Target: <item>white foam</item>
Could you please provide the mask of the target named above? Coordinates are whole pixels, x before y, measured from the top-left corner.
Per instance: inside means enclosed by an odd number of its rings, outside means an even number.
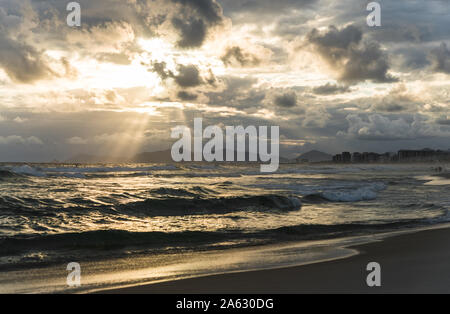
[[[46,172],[55,173],[98,173],[121,172],[142,172],[164,170],[177,170],[178,168],[173,165],[167,165],[163,166],[138,167],[70,167],[48,168],[42,169]]]
[[[45,173],[27,165],[23,165],[21,166],[12,168],[11,171],[17,174],[21,174],[34,176],[41,177],[46,177],[46,175]]]
[[[353,202],[376,199],[378,195],[378,192],[385,189],[386,185],[382,183],[372,183],[371,185],[364,187],[358,188],[353,190],[337,191],[330,191],[322,192],[321,196],[328,200],[338,202]]]

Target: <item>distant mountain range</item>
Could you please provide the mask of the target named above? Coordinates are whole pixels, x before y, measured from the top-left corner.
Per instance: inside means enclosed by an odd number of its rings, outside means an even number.
[[[323,162],[332,161],[333,157],[332,155],[320,151],[314,150],[299,155],[296,159],[297,162]]]
[[[82,154],[76,155],[64,161],[67,163],[127,163],[125,162],[134,163],[165,163],[172,162],[171,154],[171,150],[163,150],[165,151],[147,152],[143,152],[136,155],[131,158],[119,157],[115,157],[96,155]]]
[[[137,163],[168,163],[172,162],[171,151],[172,150],[168,149],[167,150],[151,152],[143,152],[136,155],[131,158],[112,157],[106,156],[84,154],[80,154],[66,160],[65,163],[120,163],[124,162]],[[284,157],[280,157],[280,163],[312,162],[326,162],[332,160],[332,155],[315,150],[313,150],[306,153],[304,153],[293,159],[289,159]],[[249,153],[246,151],[246,160],[249,160]]]
[[[171,151],[170,149],[166,150],[153,152],[143,152],[136,155],[132,158],[131,158],[130,162],[143,163],[165,163],[172,162]]]
[[[118,157],[103,156],[99,155],[82,154],[78,154],[64,161],[66,163],[119,163],[127,161],[124,158]]]

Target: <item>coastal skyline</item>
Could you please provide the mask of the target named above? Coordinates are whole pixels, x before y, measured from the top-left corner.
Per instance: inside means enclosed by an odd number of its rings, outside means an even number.
[[[170,129],[180,124],[190,125],[195,117],[202,117],[207,125],[280,125],[280,152],[289,157],[314,149],[336,153],[340,151],[367,151],[450,147],[450,47],[448,27],[449,13],[448,1],[381,1],[382,27],[369,27],[366,23],[368,1],[286,0],[279,2],[242,0],[222,1],[207,0],[138,1],[81,1],[81,27],[66,26],[66,1],[3,0],[0,11],[0,161],[39,161],[64,160],[78,154],[133,155],[140,152],[167,149],[171,145]]]

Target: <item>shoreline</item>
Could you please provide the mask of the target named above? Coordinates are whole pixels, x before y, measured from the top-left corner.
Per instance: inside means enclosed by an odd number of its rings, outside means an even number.
[[[297,266],[290,266],[260,270],[252,270],[210,275],[152,283],[147,283],[108,289],[103,289],[92,292],[97,293],[178,294],[242,294],[313,293],[450,293],[450,242],[444,240],[450,239],[450,224],[445,224],[426,228],[400,231],[380,236],[376,234],[373,240],[367,243],[340,247],[349,250],[355,250],[356,254],[309,263]],[[378,262],[381,267],[381,287],[367,287],[366,278],[369,273],[366,269],[368,262]]]

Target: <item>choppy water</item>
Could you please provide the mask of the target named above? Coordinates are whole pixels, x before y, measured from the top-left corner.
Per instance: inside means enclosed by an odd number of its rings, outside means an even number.
[[[71,260],[77,261],[143,254],[206,250],[296,240],[326,239],[352,235],[364,235],[373,233],[440,223],[449,221],[450,198],[448,177],[436,175],[431,165],[320,165],[315,166],[295,165],[282,165],[276,174],[261,174],[258,166],[240,166],[223,164],[181,165],[146,164],[98,165],[35,165],[5,164],[0,167],[0,270],[19,269]]]

